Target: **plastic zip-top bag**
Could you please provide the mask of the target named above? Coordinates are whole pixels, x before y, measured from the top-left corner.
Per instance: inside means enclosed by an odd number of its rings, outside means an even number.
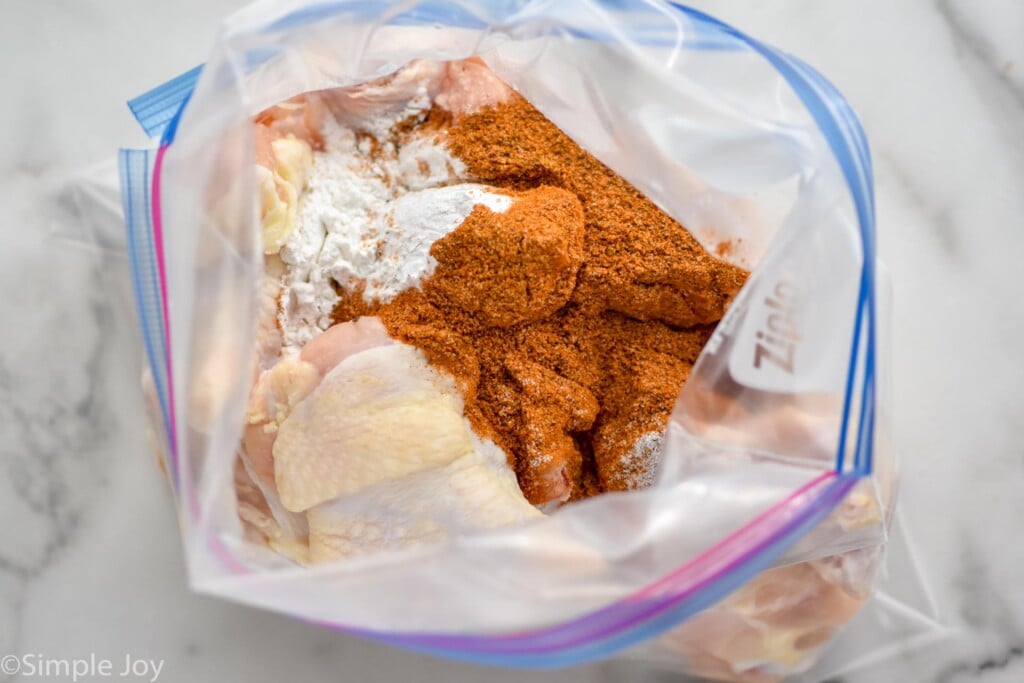
[[[769,681],[805,669],[871,595],[892,515],[896,477],[877,404],[881,355],[872,175],[866,140],[855,115],[837,91],[809,66],[690,8],[656,1],[261,2],[228,18],[208,62],[129,103],[143,127],[159,145],[121,153],[121,182],[134,284],[148,365],[144,380],[156,428],[161,432],[194,588],[405,648],[466,661],[525,667],[561,666],[603,658],[645,641],[645,656],[674,662],[679,669],[726,680]],[[267,187],[283,216],[303,201],[304,182],[259,159],[253,120],[273,107],[297,108],[302,97],[377,82],[416,63],[450,63],[471,58],[491,71],[584,150],[642,193],[722,260],[752,271],[693,365],[657,446],[656,467],[642,485],[524,514],[512,524],[466,530],[435,511],[428,541],[308,563],[314,519],[281,502],[291,494],[261,480],[243,441],[252,394],[274,366],[257,349],[266,290]],[[385,527],[414,486],[353,490],[330,513]],[[394,422],[375,446],[384,460],[401,448],[432,452],[436,419],[418,425],[419,445],[404,443],[406,423]],[[357,341],[323,382],[342,368],[370,364],[374,345]],[[351,340],[366,332],[369,317],[323,332]],[[355,383],[338,393],[349,402],[340,415],[363,415]],[[440,498],[452,485],[443,466],[428,470]],[[345,438],[362,440],[357,422]],[[411,370],[391,383],[413,382]]]

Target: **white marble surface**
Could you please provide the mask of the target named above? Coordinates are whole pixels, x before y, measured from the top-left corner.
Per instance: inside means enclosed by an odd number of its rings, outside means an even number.
[[[118,255],[75,247],[50,235],[74,233],[78,226],[52,221],[52,189],[67,173],[109,156],[115,147],[143,144],[122,102],[128,97],[203,60],[219,16],[237,3],[229,1],[3,0],[0,4],[0,90],[9,97],[0,117],[0,287],[5,294],[0,342],[0,653],[37,653],[55,657],[164,658],[163,681],[353,681],[674,680],[629,664],[604,664],[555,673],[508,672],[451,664],[349,639],[286,619],[188,593],[168,492],[151,462],[137,397],[130,323],[110,299],[106,280],[125,266]],[[1021,357],[1024,224],[1024,7],[1020,0],[861,1],[821,0],[707,0],[701,7],[817,66],[840,87],[863,117],[876,160],[881,250],[892,271],[896,295],[893,347],[895,440],[903,459],[903,511],[941,608],[947,635],[939,644],[899,654],[881,665],[840,677],[843,683],[1009,683],[1024,680],[1024,546],[1019,520],[1024,518],[1024,363]]]

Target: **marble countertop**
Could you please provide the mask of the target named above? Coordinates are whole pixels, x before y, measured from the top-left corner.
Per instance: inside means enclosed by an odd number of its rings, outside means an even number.
[[[160,680],[169,681],[478,681],[667,681],[679,678],[624,663],[605,663],[565,671],[530,673],[476,668],[400,652],[189,592],[170,498],[150,455],[137,396],[132,324],[109,294],[109,277],[125,264],[116,253],[73,245],[76,227],[54,219],[54,190],[69,173],[110,157],[115,147],[144,145],[123,100],[204,60],[220,17],[239,3],[228,0],[192,0],[170,3],[123,0],[8,0],[0,5],[0,90],[10,97],[0,117],[0,291],[6,292],[0,340],[0,652],[70,658],[97,653],[123,668],[124,657],[166,660]],[[1024,250],[1024,5],[1017,0],[943,0],[912,2],[817,0],[708,0],[697,5],[818,67],[844,92],[863,119],[875,157],[881,252],[892,273],[896,298],[892,340],[894,441],[903,460],[902,514],[940,610],[941,639],[903,651],[870,668],[832,678],[830,683],[1009,683],[1024,680],[1024,547],[1018,521],[1024,517],[1024,360],[1019,351],[1024,333],[1020,256]]]

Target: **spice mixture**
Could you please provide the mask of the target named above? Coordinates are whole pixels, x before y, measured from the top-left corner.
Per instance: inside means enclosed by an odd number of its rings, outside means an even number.
[[[640,488],[650,483],[665,428],[676,397],[704,343],[748,273],[713,257],[680,225],[620,177],[583,150],[523,98],[515,95],[503,102],[465,115],[435,108],[395,129],[392,142],[400,148],[404,136],[432,131],[465,166],[463,177],[514,197],[511,206],[500,214],[478,204],[457,228],[434,242],[429,252],[438,266],[418,289],[409,289],[387,302],[368,302],[360,286],[339,289],[332,321],[343,322],[370,314],[380,316],[392,336],[422,349],[431,363],[449,371],[463,391],[466,415],[478,435],[491,439],[506,451],[528,501],[538,505],[582,498],[602,492]]]

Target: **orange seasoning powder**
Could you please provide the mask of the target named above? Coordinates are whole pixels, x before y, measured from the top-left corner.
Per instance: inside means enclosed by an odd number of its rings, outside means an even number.
[[[420,289],[408,290],[386,305],[365,304],[359,291],[342,291],[333,319],[340,323],[368,313],[380,316],[392,336],[423,349],[430,362],[452,374],[464,394],[466,415],[477,432],[505,449],[525,496],[534,504],[578,499],[606,491],[641,488],[650,483],[660,441],[677,395],[704,343],[749,273],[709,255],[686,229],[566,136],[522,97],[515,95],[505,103],[455,118],[438,108],[420,125],[436,128],[453,154],[466,163],[466,180],[488,184],[516,198],[505,214],[478,205],[459,228],[437,241],[430,249],[438,267]]]

